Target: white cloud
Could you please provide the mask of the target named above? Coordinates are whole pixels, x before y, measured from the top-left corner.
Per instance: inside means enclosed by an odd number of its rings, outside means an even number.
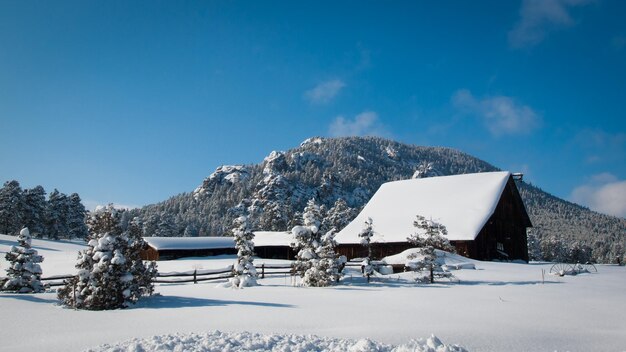
[[[531,46],[540,43],[546,36],[549,31],[556,29],[565,28],[574,25],[575,22],[570,13],[570,9],[575,6],[579,6],[587,4],[592,0],[523,0],[520,12],[520,18],[513,29],[508,34],[509,45],[514,48],[519,48]]]
[[[586,184],[579,186],[574,189],[569,197],[571,201],[584,205],[595,211],[620,217],[626,218],[626,180],[621,180],[609,173],[602,173],[593,176]]]
[[[319,84],[310,90],[306,91],[304,95],[307,100],[311,103],[316,104],[324,104],[329,102],[336,97],[339,93],[346,85],[343,81],[338,79],[334,79]]]
[[[482,99],[476,99],[469,90],[464,89],[456,92],[451,99],[456,108],[465,113],[479,116],[490,133],[495,136],[518,134],[526,134],[537,128],[541,125],[541,118],[533,109],[526,105],[520,104],[510,97],[502,96],[487,97]]]
[[[329,128],[329,134],[334,137],[343,136],[361,136],[368,135],[387,136],[388,134],[384,126],[379,121],[377,112],[367,111],[354,117],[354,119],[347,119],[342,116],[337,116],[330,125]]]
[[[611,133],[601,129],[584,129],[575,134],[572,143],[578,147],[586,155],[585,160],[588,163],[611,162],[622,162],[626,156],[626,133],[621,132]]]

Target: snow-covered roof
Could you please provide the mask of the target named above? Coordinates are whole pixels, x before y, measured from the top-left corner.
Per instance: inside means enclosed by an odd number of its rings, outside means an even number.
[[[182,250],[203,249],[226,248],[235,248],[234,240],[233,237],[144,237],[144,240],[152,247],[158,250]]]
[[[254,231],[255,236],[253,240],[255,247],[270,246],[290,246],[290,244],[293,240],[293,235],[289,232],[265,231]]]
[[[144,237],[144,240],[152,247],[158,250],[183,250],[204,249],[227,248],[235,248],[233,237]],[[255,246],[290,246],[293,236],[288,232],[256,231],[254,240]]]
[[[336,239],[337,243],[360,243],[358,235],[363,228],[368,217],[372,217],[375,234],[372,240],[376,242],[404,242],[416,230],[413,224],[417,214],[447,226],[449,240],[474,240],[494,212],[510,176],[510,172],[487,172],[481,173],[434,177],[390,182],[383,184],[353,221],[337,234]]]

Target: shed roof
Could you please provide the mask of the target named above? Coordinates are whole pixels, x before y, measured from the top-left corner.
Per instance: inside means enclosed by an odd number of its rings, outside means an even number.
[[[336,235],[336,242],[346,244],[360,242],[358,235],[363,228],[368,217],[372,217],[375,234],[373,238],[373,242],[405,242],[408,237],[416,231],[413,224],[418,214],[447,226],[449,240],[474,240],[494,212],[511,174],[507,172],[486,172],[481,173],[434,177],[390,182],[383,184],[355,219]]]
[[[255,236],[253,241],[256,247],[277,246],[290,246],[291,242],[293,242],[293,236],[290,232],[278,231],[254,231]]]
[[[235,248],[235,245],[233,237],[144,237],[144,240],[152,247],[158,250],[183,250],[206,249],[229,248]]]

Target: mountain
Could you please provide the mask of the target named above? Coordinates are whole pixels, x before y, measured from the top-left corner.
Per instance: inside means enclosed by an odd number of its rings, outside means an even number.
[[[310,198],[315,198],[333,225],[339,226],[352,219],[384,182],[419,177],[497,171],[495,166],[452,148],[414,146],[376,137],[315,138],[306,139],[299,147],[284,152],[273,151],[259,164],[249,165],[220,166],[193,192],[180,194],[160,203],[147,206],[139,211],[147,235],[170,236],[226,236],[234,220],[247,209],[257,229],[267,230],[287,230],[299,221],[300,212]],[[529,233],[530,258],[568,261],[593,260],[607,263],[624,252],[626,245],[626,219],[600,214],[553,196],[528,183],[517,182],[534,227]]]

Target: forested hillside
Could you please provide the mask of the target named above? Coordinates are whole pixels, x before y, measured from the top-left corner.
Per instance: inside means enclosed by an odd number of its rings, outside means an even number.
[[[136,212],[141,215],[147,235],[164,236],[227,236],[233,220],[246,209],[250,214],[256,229],[271,230],[287,230],[299,220],[299,213],[310,198],[315,198],[334,223],[342,224],[354,217],[382,183],[401,179],[491,171],[498,171],[493,165],[451,148],[413,146],[375,137],[348,137],[344,138],[312,138],[305,141],[298,147],[284,152],[273,151],[260,164],[252,165],[220,166],[195,191],[175,196],[161,203],[150,205]],[[619,255],[623,256],[626,239],[626,220],[593,212],[585,208],[555,197],[529,184],[517,182],[535,228],[529,234],[531,258],[557,260],[595,260],[609,262]]]

